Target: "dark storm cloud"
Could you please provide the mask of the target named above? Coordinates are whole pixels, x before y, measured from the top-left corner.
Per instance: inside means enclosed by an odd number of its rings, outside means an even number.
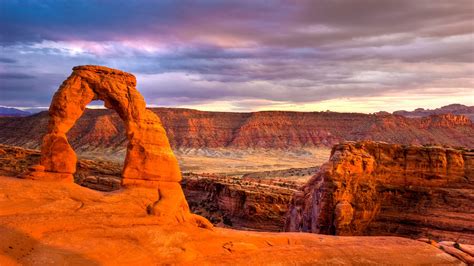
[[[1,95],[0,104],[28,102],[43,105],[48,103],[50,95],[70,72],[71,66],[83,64],[102,64],[136,73],[147,101],[162,104],[166,101],[183,104],[205,102],[216,100],[253,99],[252,106],[264,101],[309,102],[345,97],[382,96],[387,94],[415,92],[428,95],[440,87],[448,94],[473,86],[474,36],[474,1],[345,0],[266,1],[56,1],[0,1],[0,74],[0,79],[9,81],[0,83]]]

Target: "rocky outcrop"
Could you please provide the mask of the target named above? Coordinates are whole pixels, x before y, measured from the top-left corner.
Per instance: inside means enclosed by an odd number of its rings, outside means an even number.
[[[101,191],[111,191],[121,189],[121,174],[123,166],[121,164],[114,162],[102,160],[95,160],[79,159],[76,166],[76,171],[74,174],[74,182],[82,186]],[[41,157],[41,153],[37,150],[33,150],[12,146],[4,145],[0,144],[0,175],[15,177],[21,175],[31,169],[35,168],[37,164],[39,164]]]
[[[293,196],[286,223],[286,230],[339,235],[399,235],[411,237],[428,237],[435,239],[459,241],[465,243],[474,243],[474,151],[439,147],[407,146],[365,141],[367,142],[347,142],[333,147],[329,161],[322,166],[319,171],[303,188]]]
[[[47,133],[43,138],[41,149],[42,156],[40,164],[48,174],[37,171],[32,174],[32,178],[43,179],[47,176],[54,176],[71,179],[76,170],[76,155],[69,143],[66,135],[83,113],[87,104],[94,100],[102,100],[107,108],[115,110],[124,123],[128,140],[126,157],[122,174],[124,185],[157,186],[164,185],[158,182],[179,182],[181,178],[179,167],[176,159],[171,149],[165,132],[158,117],[152,112],[146,109],[146,104],[143,98],[136,89],[136,80],[133,75],[118,70],[97,66],[81,66],[73,68],[73,72],[54,95],[49,111],[49,120]],[[112,134],[118,133],[112,129]]]
[[[468,126],[472,125],[472,124],[471,120],[467,117],[463,115],[443,114],[439,114],[441,115],[433,115],[421,119],[421,128],[440,128],[444,127],[446,128],[450,128],[458,126]]]
[[[324,112],[293,112],[273,111],[249,113],[210,112],[185,109],[159,108],[150,108],[153,112],[159,116],[167,133],[171,146],[175,149],[227,148],[248,149],[264,148],[269,149],[299,149],[309,147],[330,147],[343,141],[371,140],[402,144],[413,144],[420,145],[436,143],[441,145],[460,146],[474,148],[474,125],[462,116],[436,116],[420,118],[410,118],[386,113],[368,114]],[[127,146],[126,128],[119,116],[113,110],[86,110],[84,114],[67,134],[68,140],[76,152],[84,152],[105,151],[109,154],[123,153]],[[14,118],[0,118],[0,143],[21,146],[28,148],[39,148],[38,136],[46,133],[48,117],[47,113],[41,113],[30,117]]]
[[[87,105],[94,100],[102,100],[108,109],[113,109],[124,123],[127,140],[127,151],[122,173],[122,186],[129,187],[145,187],[157,189],[156,200],[148,204],[147,213],[178,222],[192,221],[203,227],[212,227],[208,221],[201,217],[191,214],[180,184],[181,174],[177,160],[172,151],[165,131],[159,118],[151,111],[147,109],[144,99],[136,88],[136,78],[131,74],[122,71],[100,66],[89,66],[75,66],[72,73],[62,84],[53,97],[49,110],[49,119],[47,131],[41,146],[41,157],[40,164],[30,168],[30,172],[21,177],[25,178],[39,180],[74,182],[73,175],[76,171],[77,156],[69,143],[66,135],[82,115]],[[112,129],[112,134],[117,133]]]

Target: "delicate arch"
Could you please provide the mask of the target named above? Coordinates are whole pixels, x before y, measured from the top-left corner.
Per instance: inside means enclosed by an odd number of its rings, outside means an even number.
[[[131,74],[122,71],[100,66],[88,66],[73,67],[73,72],[62,84],[54,96],[49,111],[50,118],[47,133],[44,137],[41,149],[41,163],[45,172],[49,172],[49,176],[54,176],[58,179],[70,179],[76,170],[77,156],[67,140],[66,134],[73,126],[82,114],[87,104],[94,100],[102,100],[107,108],[115,110],[124,122],[128,141],[127,151],[122,174],[123,178],[123,185],[156,186],[159,181],[174,182],[180,182],[181,176],[178,163],[170,147],[166,133],[159,118],[151,111],[146,109],[146,104],[143,98],[136,88],[136,78]]]

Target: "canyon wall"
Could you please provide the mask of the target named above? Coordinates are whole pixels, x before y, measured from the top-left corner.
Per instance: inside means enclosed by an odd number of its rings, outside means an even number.
[[[474,244],[474,151],[436,147],[408,146],[365,141],[363,142],[348,142],[334,146],[332,150],[330,160],[322,166],[317,174],[299,191],[293,196],[287,217],[285,228],[288,231],[298,231],[339,235],[396,235],[458,241]]]
[[[313,147],[330,147],[343,141],[373,140],[404,144],[438,144],[454,146],[474,147],[474,125],[467,117],[460,115],[439,114],[420,118],[407,118],[399,115],[322,112],[296,112],[270,111],[250,113],[209,112],[186,109],[153,108],[151,110],[159,116],[167,133],[170,143],[174,149],[229,148],[266,148],[279,149]],[[77,152],[98,150],[107,153],[124,152],[127,144],[123,122],[112,110],[87,110],[68,133],[68,140]],[[47,129],[48,114],[44,112],[29,117],[11,118],[0,118],[0,143],[38,149],[40,137]]]
[[[291,196],[296,190],[292,188],[272,185],[235,179],[193,177],[189,175],[185,175],[181,183],[188,202],[192,211],[207,218],[214,224],[221,227],[229,227],[237,229],[264,231],[284,231],[285,215],[287,211]]]

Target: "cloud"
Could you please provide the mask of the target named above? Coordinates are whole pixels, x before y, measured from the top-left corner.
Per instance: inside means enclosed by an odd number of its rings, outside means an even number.
[[[14,59],[2,57],[0,57],[0,63],[9,64],[18,62]]]
[[[266,106],[289,106],[348,98],[355,98],[409,95],[425,95],[427,99],[442,92],[448,98],[459,99],[458,93],[474,88],[474,6],[471,1],[373,1],[369,0],[345,1],[223,1],[186,1],[178,3],[174,1],[46,1],[4,1],[0,10],[0,53],[9,57],[0,58],[1,97],[0,104],[27,102],[39,106],[48,105],[51,95],[68,75],[74,65],[97,64],[122,69],[136,74],[140,88],[149,104],[177,106],[201,106],[213,103],[234,101],[247,104],[233,104],[233,108],[254,110]],[[469,95],[463,103],[474,104],[474,100]]]
[[[0,73],[0,79],[32,79],[36,78],[34,76],[22,73]]]

